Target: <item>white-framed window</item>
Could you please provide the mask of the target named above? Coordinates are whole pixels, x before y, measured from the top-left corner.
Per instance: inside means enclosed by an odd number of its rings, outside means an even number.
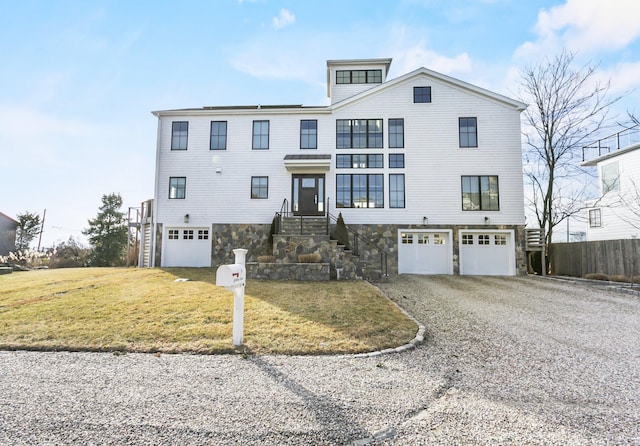
[[[481,245],[489,245],[490,243],[490,235],[486,234],[479,234],[478,237],[478,244]]]
[[[619,166],[617,161],[610,163],[602,166],[601,170],[602,186],[602,191],[603,195],[609,192],[614,191],[619,191],[620,187]]]
[[[419,233],[417,234],[418,238],[417,243],[420,244],[429,244],[429,234],[423,233]]]
[[[433,244],[436,245],[444,245],[446,240],[445,237],[442,237],[441,234],[433,234]]]
[[[507,244],[507,236],[503,234],[496,234],[495,236],[494,243],[495,245],[499,245],[503,246]]]
[[[465,245],[473,245],[473,235],[471,234],[463,234],[462,237],[462,244]]]
[[[176,229],[170,229],[168,232],[168,239],[171,240],[178,240],[180,231]]]
[[[198,230],[198,240],[208,240],[209,238],[209,231],[207,230]]]
[[[194,238],[194,230],[183,230],[183,240],[193,240]]]

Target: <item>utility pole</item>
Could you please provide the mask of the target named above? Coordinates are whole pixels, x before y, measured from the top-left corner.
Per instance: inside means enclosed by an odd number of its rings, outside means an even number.
[[[45,207],[43,214],[43,216],[41,224],[41,230],[40,230],[38,246],[37,251],[39,252],[41,248],[42,233],[43,233],[46,215],[46,209]]]

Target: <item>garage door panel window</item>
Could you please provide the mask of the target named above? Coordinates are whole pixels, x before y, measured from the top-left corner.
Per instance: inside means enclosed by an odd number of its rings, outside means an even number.
[[[507,245],[507,237],[506,235],[496,234],[495,237],[495,245],[498,245],[503,246]]]
[[[413,244],[413,234],[409,233],[403,233],[401,234],[402,244]]]
[[[473,235],[471,234],[463,234],[462,237],[462,244],[465,245],[473,245]]]
[[[489,245],[490,243],[490,235],[486,234],[482,234],[478,235],[478,244],[481,245]]]
[[[193,240],[194,238],[194,231],[192,230],[184,230],[183,233],[183,240]]]
[[[417,243],[420,244],[429,244],[429,234],[419,233],[417,234],[418,238]]]
[[[208,240],[209,236],[209,231],[207,230],[198,230],[198,239],[201,240]]]
[[[499,197],[498,176],[461,176],[462,204],[462,209],[466,211],[499,211]]]
[[[440,234],[433,234],[433,244],[436,245],[444,245],[445,243],[446,238]]]
[[[179,238],[179,230],[169,230],[168,233],[168,239],[171,240],[178,240]]]

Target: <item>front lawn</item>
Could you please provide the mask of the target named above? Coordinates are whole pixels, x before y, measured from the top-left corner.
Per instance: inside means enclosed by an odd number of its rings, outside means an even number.
[[[104,351],[221,353],[235,351],[232,345],[233,293],[215,285],[215,269],[186,269],[84,268],[43,270],[0,275],[0,349],[71,350]],[[280,282],[248,280],[246,290],[244,344],[240,351],[259,354],[316,354],[365,352],[398,346],[413,339],[417,326],[382,296],[376,288],[365,282],[338,281],[319,283]],[[189,281],[176,281],[180,277]]]

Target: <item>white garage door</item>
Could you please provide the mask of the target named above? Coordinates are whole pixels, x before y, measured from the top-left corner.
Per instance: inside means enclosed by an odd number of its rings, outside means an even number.
[[[165,267],[211,267],[211,249],[210,230],[206,228],[168,228],[165,235],[162,266]]]
[[[398,272],[401,274],[453,274],[452,256],[451,233],[447,232],[407,231],[400,230],[398,238]]]
[[[459,256],[460,260],[460,275],[515,275],[515,257],[514,238],[512,232],[482,232],[478,231],[471,232],[460,231],[460,238]]]

